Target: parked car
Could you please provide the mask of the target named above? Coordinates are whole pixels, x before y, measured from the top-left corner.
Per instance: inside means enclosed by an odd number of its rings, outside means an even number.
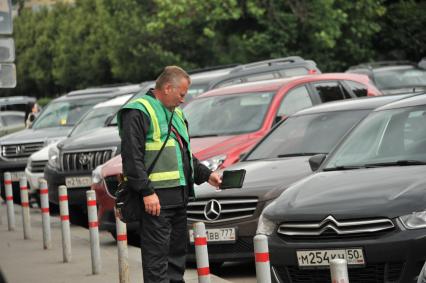
[[[345,133],[376,108],[392,101],[402,98],[404,96],[383,96],[379,97],[340,101],[324,104],[299,111],[273,129],[239,162],[226,168],[226,170],[246,169],[245,180],[242,189],[231,189],[219,191],[207,183],[195,187],[196,199],[189,202],[187,211],[190,240],[188,260],[195,261],[195,252],[192,225],[200,221],[205,223],[209,244],[209,261],[217,266],[226,261],[245,260],[253,258],[253,238],[256,233],[258,219],[265,205],[272,202],[279,195],[291,184],[311,174],[308,159],[312,156],[319,153],[328,153],[338,143]]]
[[[0,111],[0,137],[21,130],[25,128],[25,114],[24,112],[16,111]]]
[[[366,63],[350,67],[347,72],[352,73],[356,73],[368,75],[370,78],[384,94],[390,94],[405,93],[409,91],[416,92],[421,92],[426,90],[426,59],[424,59],[417,64],[409,61],[386,61]]]
[[[385,282],[398,282],[402,283],[415,282],[426,259],[426,214],[425,210],[426,192],[426,127],[426,95],[422,94],[397,101],[376,109],[357,126],[324,161],[325,154],[311,157],[310,164],[313,170],[319,168],[316,173],[298,182],[283,192],[276,200],[266,207],[259,221],[257,232],[268,235],[272,278],[275,282],[330,282],[330,272],[327,268],[332,258],[346,258],[349,269],[349,282],[354,283]]]
[[[285,116],[291,115],[298,110],[322,102],[345,98],[356,97],[345,81],[358,85],[357,92],[364,95],[379,95],[378,91],[373,87],[369,89],[367,76],[348,76],[344,74],[324,74],[320,75],[253,83],[224,88],[209,92],[197,98],[185,108],[190,127],[191,141],[192,149],[195,155],[213,170],[226,167],[236,162],[239,158],[243,151],[247,150],[265,135],[271,127]],[[93,172],[94,176],[92,188],[96,191],[99,205],[99,217],[102,226],[111,231],[115,231],[114,218],[112,213],[113,203],[112,195],[118,183],[117,176],[122,172],[121,157],[117,156]],[[225,116],[225,111],[230,111],[230,117]],[[195,132],[191,130],[194,126]]]
[[[9,97],[4,97],[0,98],[0,111],[16,111],[25,112],[31,109],[32,105],[36,102],[36,98],[35,97],[23,96],[13,96]]]
[[[11,172],[14,195],[14,200],[19,203],[20,202],[19,183],[19,178],[26,175],[24,171],[26,166],[28,157],[45,146],[64,138],[80,118],[96,104],[102,101],[139,90],[139,85],[129,85],[118,87],[90,88],[71,92],[52,101],[45,107],[33,123],[32,127],[0,138],[0,180],[3,184],[4,175],[3,173],[7,171]],[[1,191],[2,197],[4,197],[4,190]]]
[[[67,137],[68,138],[87,133],[89,135],[98,128],[105,127],[114,119],[114,115],[123,104],[133,96],[133,94],[126,94],[97,104],[83,116],[70,132]],[[51,148],[57,146],[57,143],[53,143],[32,154],[28,159],[27,165],[25,169],[25,173],[29,184],[30,190],[37,198],[38,194],[39,184],[39,179],[44,177],[44,170],[45,166],[48,162],[49,152],[53,152],[57,149]]]

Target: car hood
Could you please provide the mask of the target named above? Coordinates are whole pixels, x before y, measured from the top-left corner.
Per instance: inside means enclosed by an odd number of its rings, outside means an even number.
[[[30,159],[33,161],[47,161],[48,159],[48,153],[51,147],[57,146],[57,145],[59,142],[60,141],[49,144],[38,151],[34,153],[30,156]]]
[[[308,177],[289,188],[272,204],[265,210],[265,214],[268,218],[278,221],[287,220],[285,221],[321,220],[331,214],[337,219],[354,218],[383,217],[392,218],[417,211],[422,211],[426,209],[426,166],[408,166],[406,167],[387,167],[341,171],[321,172]]]
[[[5,136],[0,139],[0,143],[3,144],[30,143],[35,142],[46,141],[50,139],[56,139],[64,137],[69,133],[72,127],[50,127],[52,128],[34,129],[25,129],[21,131]]]
[[[58,146],[62,151],[78,150],[85,149],[83,150],[94,149],[99,149],[109,147],[118,147],[120,144],[120,139],[117,127],[103,127],[87,132],[79,134],[81,135],[72,136],[61,142]]]
[[[196,198],[216,198],[232,196],[254,196],[259,197],[259,200],[268,200],[276,197],[286,188],[291,184],[312,173],[308,161],[309,157],[293,157],[286,158],[251,161],[246,161],[237,163],[226,168],[226,170],[232,170],[245,169],[246,173],[242,189],[231,189],[218,191],[208,183],[203,184],[195,187],[195,192]]]

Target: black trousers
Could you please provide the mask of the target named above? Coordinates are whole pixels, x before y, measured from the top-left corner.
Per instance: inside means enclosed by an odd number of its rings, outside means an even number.
[[[144,283],[154,283],[184,282],[183,277],[185,269],[187,246],[188,239],[187,222],[186,206],[183,205],[175,208],[162,208],[159,216],[153,216],[142,211],[140,230],[142,261]]]

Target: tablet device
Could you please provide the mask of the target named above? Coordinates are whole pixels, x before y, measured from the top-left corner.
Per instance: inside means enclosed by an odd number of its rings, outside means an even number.
[[[223,172],[222,178],[222,182],[219,188],[222,189],[230,189],[241,188],[243,184],[246,171],[245,169],[242,169],[238,170],[228,170]]]

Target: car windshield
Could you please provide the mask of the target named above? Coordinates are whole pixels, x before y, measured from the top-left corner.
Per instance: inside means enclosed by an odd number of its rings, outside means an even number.
[[[266,159],[296,156],[305,156],[314,155],[320,153],[328,153],[332,148],[353,125],[357,123],[368,114],[369,110],[354,110],[350,111],[346,111],[330,112],[305,115],[291,117],[272,131],[265,139],[261,141],[245,159],[249,161],[252,160]]]
[[[113,115],[115,120],[116,112],[120,109],[121,105],[113,105],[115,106],[101,107],[91,109],[73,129],[69,136],[77,135],[84,132],[105,126],[106,121]]]
[[[376,85],[381,89],[392,89],[408,87],[421,86],[426,86],[426,70],[414,68],[415,67],[399,67],[388,70],[379,71],[375,72],[374,77]]]
[[[106,99],[104,98],[98,98],[94,99],[72,99],[64,101],[59,101],[53,102],[49,104],[35,121],[32,128],[36,129],[52,127],[66,126],[64,127],[74,126],[77,121],[88,111],[96,104]]]
[[[426,106],[410,107],[381,111],[372,114],[363,121],[348,137],[341,145],[327,163],[324,170],[362,168],[360,167],[395,165],[412,165],[426,162]]]
[[[232,135],[253,132],[259,129],[262,125],[266,113],[273,97],[275,93],[267,92],[260,92],[256,93],[243,93],[230,95],[212,96],[195,100],[187,105],[184,109],[185,115],[189,123],[190,137],[217,136]]]

